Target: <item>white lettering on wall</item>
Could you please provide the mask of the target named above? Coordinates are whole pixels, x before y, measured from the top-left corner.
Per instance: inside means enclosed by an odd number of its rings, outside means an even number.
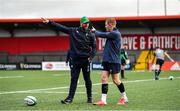
[[[140,49],[145,49],[145,44],[146,44],[144,36],[141,36],[140,39]]]
[[[122,44],[128,44],[129,51],[130,50],[136,50],[140,49],[141,50],[153,48],[156,48],[157,46],[161,48],[168,49],[176,50],[180,50],[180,36],[178,35],[169,35],[171,34],[163,35],[159,35],[153,34],[155,35],[139,35],[133,36],[135,35],[130,35],[122,36]],[[103,50],[106,40],[107,39],[98,38],[99,41],[98,46],[99,46],[98,48],[99,50]]]

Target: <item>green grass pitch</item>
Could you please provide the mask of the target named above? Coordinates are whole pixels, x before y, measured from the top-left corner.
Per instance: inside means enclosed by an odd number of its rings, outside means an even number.
[[[64,105],[60,103],[60,100],[64,99],[67,95],[69,87],[70,76],[68,71],[0,71],[0,110],[93,110],[91,111],[98,110],[180,110],[180,72],[176,71],[162,72],[160,76],[161,79],[158,81],[153,80],[154,73],[146,71],[147,72],[140,72],[126,71],[125,75],[127,79],[123,80],[129,100],[129,103],[123,106],[117,105],[117,102],[120,97],[120,94],[117,88],[112,82],[110,77],[109,83],[110,81],[107,101],[107,105],[103,107],[97,106],[90,104],[86,103],[87,98],[86,97],[86,91],[84,85],[84,81],[81,73],[80,78],[80,82],[76,91],[76,94],[73,103],[68,105]],[[96,101],[101,98],[101,86],[100,81],[101,83],[100,77],[101,71],[92,71],[91,76],[93,84],[93,100]],[[29,95],[37,97],[37,105],[33,106],[26,106],[23,99]],[[176,78],[172,80],[167,79],[170,75]]]

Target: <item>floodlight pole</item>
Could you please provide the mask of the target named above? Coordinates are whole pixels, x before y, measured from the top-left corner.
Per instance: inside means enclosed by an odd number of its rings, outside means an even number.
[[[164,0],[164,7],[165,17],[167,14],[167,7],[166,0]]]
[[[137,0],[137,16],[139,16],[139,0]]]

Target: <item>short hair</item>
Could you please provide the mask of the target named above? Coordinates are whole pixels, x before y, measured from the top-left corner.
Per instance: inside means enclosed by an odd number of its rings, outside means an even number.
[[[107,18],[106,21],[107,24],[111,23],[112,25],[116,26],[116,22],[115,18]]]
[[[157,46],[154,48],[158,49],[161,47]]]

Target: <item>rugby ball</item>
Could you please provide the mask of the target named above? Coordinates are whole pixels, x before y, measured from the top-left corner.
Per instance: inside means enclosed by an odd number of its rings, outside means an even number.
[[[169,80],[173,80],[175,78],[173,76],[169,76]]]
[[[35,97],[31,96],[26,96],[24,99],[25,104],[28,106],[33,106],[37,104],[37,99]]]

